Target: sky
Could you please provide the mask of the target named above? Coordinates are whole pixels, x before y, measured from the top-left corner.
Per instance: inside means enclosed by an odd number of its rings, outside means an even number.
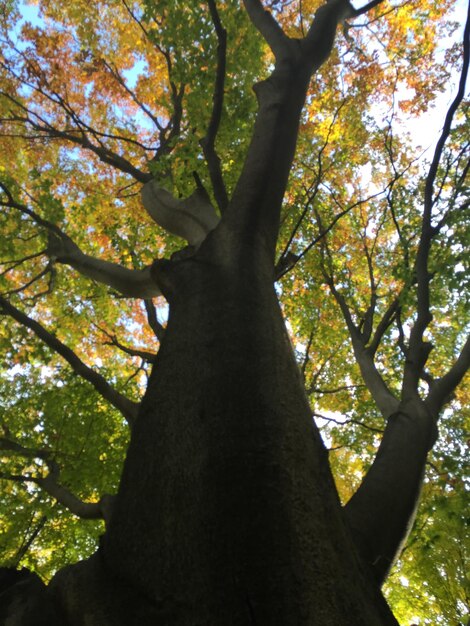
[[[448,88],[444,93],[438,95],[434,104],[426,113],[414,118],[408,125],[415,145],[429,151],[436,144],[443,123],[446,112],[457,90],[458,76],[456,76],[454,81],[450,81]],[[468,8],[468,0],[455,0],[454,18],[461,26],[455,34],[456,38],[461,41],[463,28]],[[24,20],[39,25],[42,21],[39,16],[39,10],[36,4],[23,2],[19,4]],[[138,64],[131,70],[126,72],[126,77],[130,89],[134,86],[139,73],[144,69],[144,64]],[[402,90],[397,93],[399,100],[407,97],[406,91]],[[352,2],[357,6],[362,6],[365,2]]]

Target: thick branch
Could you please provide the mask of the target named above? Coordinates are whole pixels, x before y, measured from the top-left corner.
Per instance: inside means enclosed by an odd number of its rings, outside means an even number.
[[[353,347],[356,360],[360,368],[362,377],[377,406],[384,417],[387,418],[397,410],[399,404],[399,400],[393,394],[376,368],[372,355],[367,350],[360,342],[353,340]]]
[[[59,483],[53,473],[49,473],[46,477],[36,478],[31,481],[34,482],[66,508],[75,515],[83,519],[103,519],[107,522],[109,520],[110,508],[112,497],[106,494],[97,502],[87,502],[80,499],[68,489]]]
[[[464,377],[470,367],[470,338],[467,338],[460,354],[454,364],[446,374],[433,382],[432,388],[428,396],[427,401],[434,410],[439,411],[451,396],[453,392]]]
[[[134,298],[150,298],[161,295],[161,291],[150,274],[150,266],[140,270],[134,270],[84,254],[70,238],[62,232],[59,236],[52,232],[49,241],[48,253],[53,260],[71,266],[83,275],[115,289],[124,296]]]
[[[344,8],[349,6],[349,2],[329,2],[318,9],[307,37],[302,40],[288,39],[270,13],[265,11],[258,0],[246,0],[245,5],[253,22],[261,32],[273,49],[276,57],[275,69],[268,79],[255,86],[259,107],[252,138],[242,172],[227,210],[225,223],[236,251],[240,248],[238,234],[242,232],[243,242],[252,244],[254,239],[258,239],[258,248],[262,247],[267,254],[270,263],[274,254],[278,233],[281,206],[295,152],[300,118],[311,76],[331,54],[338,22],[344,18]]]
[[[351,313],[345,299],[341,293],[337,290],[332,277],[325,274],[326,279],[334,297],[339,305],[348,328],[353,348],[355,359],[359,366],[361,373],[363,379],[377,406],[384,417],[387,418],[397,410],[399,402],[390,390],[375,366],[374,359],[374,353],[365,347],[363,339],[359,330],[353,321]]]
[[[199,247],[209,232],[217,226],[219,218],[210,202],[206,192],[199,186],[190,197],[179,200],[168,191],[159,185],[153,180],[143,186],[141,193],[142,201],[146,210],[156,223],[169,232],[185,239],[191,246]],[[148,294],[140,297],[150,298],[157,294]]]
[[[70,349],[40,324],[19,310],[4,298],[0,296],[0,306],[2,311],[12,317],[19,323],[33,331],[37,337],[66,360],[75,372],[94,386],[96,390],[120,412],[131,425],[136,417],[139,404],[128,399],[110,385],[103,376],[89,367]]]
[[[48,247],[47,251],[52,260],[69,265],[78,271],[83,275],[112,287],[126,297],[149,298],[161,295],[161,291],[151,276],[149,267],[139,270],[133,270],[84,254],[79,248],[58,226],[43,218],[33,210],[15,200],[9,189],[1,182],[0,187],[7,197],[7,201],[0,202],[1,205],[14,208],[32,218],[38,225],[47,229],[49,233]]]
[[[382,584],[394,562],[399,555],[413,524],[419,499],[427,454],[436,439],[436,428],[434,416],[428,412],[424,402],[417,400],[412,403],[402,404],[397,412],[390,416],[376,457],[359,488],[344,508],[345,515],[352,532],[356,547],[363,560],[369,565],[378,584]]]
[[[34,483],[40,487],[75,515],[83,519],[103,519],[107,522],[110,516],[112,505],[112,496],[106,495],[101,498],[98,502],[92,503],[81,500],[66,488],[58,483],[51,474],[44,477],[36,477],[29,475],[19,475],[0,472],[0,479],[24,483]]]
[[[317,11],[315,17],[305,38],[305,45],[307,53],[311,57],[314,71],[320,67],[326,60],[331,52],[338,24],[344,20],[353,16],[354,9],[348,0],[327,0],[326,4],[322,5]]]
[[[27,448],[12,440],[0,437],[0,450],[10,451],[19,456],[30,459],[37,458],[44,460],[50,471],[46,476],[16,475],[0,472],[0,478],[17,482],[31,482],[39,486],[74,514],[84,519],[103,519],[107,522],[110,518],[113,497],[106,494],[96,503],[84,502],[59,482],[60,470],[59,466],[53,457],[53,452],[46,449],[35,449]]]
[[[38,458],[42,460],[46,460],[50,458],[52,453],[49,449],[45,448],[43,449],[39,449],[27,448],[23,446],[9,437],[0,437],[0,450],[12,452],[16,455],[21,457],[30,459],[33,458]]]
[[[260,0],[243,0],[245,8],[249,16],[251,21],[255,27],[261,34],[268,44],[276,58],[280,57],[286,52],[288,39],[280,26],[270,12],[264,9]]]

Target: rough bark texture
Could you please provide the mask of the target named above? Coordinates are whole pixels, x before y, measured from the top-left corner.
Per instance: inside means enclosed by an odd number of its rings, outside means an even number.
[[[396,624],[374,584],[361,569],[345,527],[324,448],[314,426],[272,284],[272,266],[258,246],[241,249],[235,262],[223,264],[217,237],[211,238],[194,258],[154,268],[171,304],[170,321],[133,434],[116,505],[99,556],[59,575],[53,587],[71,625],[106,626],[159,624],[175,626],[204,625],[361,625]]]
[[[347,0],[330,0],[319,9],[304,41],[289,39],[257,0],[244,0],[248,13],[275,53],[276,65],[269,78],[256,86],[259,109],[248,154],[239,181],[218,225],[191,257],[157,262],[145,274],[145,286],[153,293],[155,283],[170,303],[170,318],[140,411],[133,425],[131,441],[116,502],[101,548],[91,559],[60,571],[44,596],[45,603],[53,602],[63,626],[396,626],[366,562],[358,556],[332,480],[325,450],[314,424],[273,287],[274,257],[281,205],[295,149],[300,116],[310,77],[330,54],[338,21],[355,13]],[[99,264],[99,280],[112,285],[123,277],[121,269]],[[364,515],[361,505],[351,523],[357,538]],[[87,275],[89,264],[77,268]],[[424,464],[425,449],[416,466]],[[394,440],[386,450],[396,450]]]

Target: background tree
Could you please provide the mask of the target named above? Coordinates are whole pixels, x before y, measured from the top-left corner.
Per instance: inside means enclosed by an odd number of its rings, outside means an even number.
[[[456,26],[448,17],[457,2],[369,2],[356,9],[346,1],[265,3],[246,0],[242,9],[236,2],[60,3],[42,0],[33,23],[20,19],[24,6],[3,2],[0,74],[2,249],[1,339],[6,353],[1,427],[5,565],[27,565],[48,579],[53,572],[94,552],[102,521],[108,529],[94,558],[60,572],[38,602],[70,623],[144,623],[395,624],[378,591],[407,538],[423,481],[425,498],[415,532],[390,580],[388,594],[399,619],[449,623],[466,615],[465,577],[468,565],[463,532],[465,509],[465,388],[460,384],[469,362],[465,292],[468,207],[468,109],[463,99],[469,59],[468,17],[462,45],[450,38]],[[436,97],[458,73],[458,81],[435,151],[421,152],[403,120],[429,111]],[[294,364],[275,296],[279,297],[299,365]],[[108,494],[116,492],[131,427],[133,432],[116,501]],[[8,586],[3,606],[19,587]],[[340,509],[329,466],[344,506]],[[330,451],[327,457],[318,429]]]

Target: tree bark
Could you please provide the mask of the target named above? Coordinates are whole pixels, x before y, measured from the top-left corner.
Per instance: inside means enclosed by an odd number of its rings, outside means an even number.
[[[134,426],[115,507],[98,555],[57,575],[51,589],[70,626],[144,626],[148,625],[265,626],[383,626],[397,624],[368,571],[361,565],[345,523],[323,444],[315,427],[273,287],[275,242],[277,238],[280,208],[295,149],[299,120],[310,76],[330,54],[336,26],[349,2],[331,2],[320,9],[304,42],[289,40],[256,0],[245,3],[275,52],[276,66],[270,78],[257,86],[259,110],[243,171],[222,220],[192,257],[154,263],[153,277],[170,304],[169,320],[142,405]]]
[[[217,230],[210,235],[196,257],[167,264],[161,262],[153,269],[171,304],[170,319],[133,432],[115,508],[98,556],[59,575],[51,588],[67,617],[66,624],[91,626],[150,625],[242,625],[357,626],[397,624],[378,591],[360,565],[342,517],[325,450],[313,421],[272,284],[272,265],[269,254],[256,256],[251,248],[242,249],[236,263],[221,263]]]
[[[427,455],[435,442],[437,433],[436,416],[431,413],[424,402],[417,398],[414,402],[402,402],[396,412],[390,416],[377,454],[371,467],[365,476],[358,490],[344,507],[345,515],[352,532],[357,550],[363,559],[370,567],[374,577],[379,585],[383,584],[392,566],[400,554],[415,520],[424,474]]]

